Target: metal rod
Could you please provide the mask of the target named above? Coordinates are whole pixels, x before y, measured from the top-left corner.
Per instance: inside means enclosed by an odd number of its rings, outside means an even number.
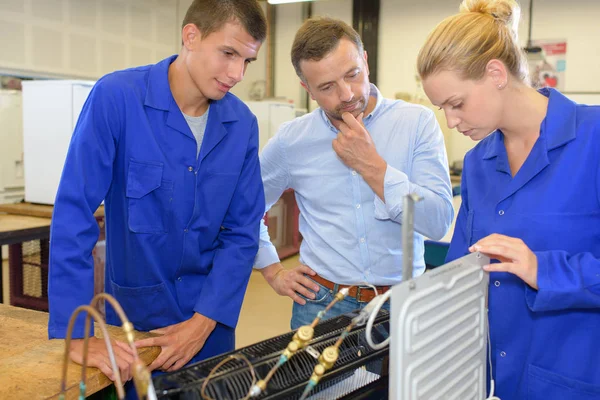
[[[422,199],[417,194],[409,194],[404,197],[402,213],[402,247],[403,251],[402,274],[402,281],[407,281],[411,279],[413,274],[414,234],[414,204]]]

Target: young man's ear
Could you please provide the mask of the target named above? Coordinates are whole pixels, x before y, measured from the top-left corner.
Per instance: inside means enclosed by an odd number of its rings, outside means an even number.
[[[195,24],[191,23],[185,25],[182,29],[182,37],[183,47],[184,45],[189,51],[195,42],[201,39],[201,34],[199,30]]]

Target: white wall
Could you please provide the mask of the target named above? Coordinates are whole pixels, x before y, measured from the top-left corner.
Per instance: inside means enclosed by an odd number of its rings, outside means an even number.
[[[288,4],[274,5],[276,14],[275,35],[273,46],[274,56],[274,93],[275,97],[281,97],[293,101],[296,107],[304,108],[305,100],[304,91],[300,85],[299,80],[291,63],[290,54],[293,41],[296,32],[303,21],[302,3],[292,3]]]
[[[430,31],[444,18],[457,12],[460,1],[436,0],[381,0],[380,39],[378,66],[379,87],[385,97],[393,97],[397,91],[413,93],[417,90],[415,78],[418,51]],[[596,0],[534,0],[532,31],[532,39],[567,39],[567,67],[565,81],[565,91],[593,91],[600,92],[600,80],[596,78],[600,67],[600,25],[597,20],[600,15],[600,1]],[[474,146],[474,142],[454,130],[446,133],[447,149],[450,162],[461,159],[468,150]],[[521,4],[522,10],[519,38],[522,45],[526,44],[528,32],[529,8],[529,0],[522,0]]]
[[[276,40],[274,44],[275,58],[275,96],[292,100],[298,108],[306,108],[306,92],[301,86],[299,80],[291,63],[290,54],[294,36],[303,22],[302,3],[287,4],[275,5],[276,13]],[[312,3],[312,16],[327,16],[341,19],[352,26],[352,0],[329,0],[327,1],[319,1]],[[309,110],[316,108],[316,102],[310,100]]]
[[[170,55],[178,53],[181,47],[181,23],[192,0],[0,0],[0,72],[27,76],[96,79],[109,72],[129,67],[154,63]],[[266,81],[266,42],[256,62],[250,65],[243,81],[234,88],[233,93],[246,100],[252,83],[259,80]],[[267,3],[262,3],[264,10]]]
[[[1,0],[0,5],[0,71],[7,73],[17,72],[21,75],[60,77],[75,77],[95,79],[110,71],[136,65],[153,63],[177,51],[177,0]]]
[[[600,81],[598,74],[600,67],[600,27],[598,20],[600,13],[600,0],[574,0],[570,1],[558,0],[534,0],[532,35],[533,39],[567,39],[567,63],[565,81],[565,92],[586,91],[600,92]],[[523,39],[527,38],[523,34]]]
[[[379,59],[379,84],[384,95],[393,96],[396,91],[413,92],[416,88],[414,77],[416,70],[415,62],[418,52],[428,33],[444,18],[457,12],[460,1],[436,0],[423,0],[416,2],[412,0],[381,0],[380,38]],[[567,39],[567,50],[566,91],[600,91],[600,81],[595,77],[600,69],[600,44],[597,39],[600,35],[600,25],[597,20],[600,15],[600,0],[574,0],[567,2],[563,0],[534,0],[532,31],[532,39]],[[527,44],[529,0],[521,1],[522,11],[519,38],[522,45]]]

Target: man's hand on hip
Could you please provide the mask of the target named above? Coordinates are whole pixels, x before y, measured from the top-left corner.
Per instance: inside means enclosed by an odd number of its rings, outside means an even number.
[[[315,271],[303,264],[292,269],[286,270],[281,263],[275,263],[266,267],[261,270],[262,274],[270,285],[279,295],[288,296],[297,303],[303,306],[306,302],[299,294],[311,299],[315,298],[315,293],[319,291],[319,286],[305,275],[312,276],[316,275]]]
[[[161,353],[148,368],[151,372],[156,369],[169,372],[177,370],[187,364],[203,347],[209,335],[214,329],[217,322],[196,312],[190,319],[173,325],[151,331],[162,336],[144,339],[135,342],[136,347],[161,346]]]

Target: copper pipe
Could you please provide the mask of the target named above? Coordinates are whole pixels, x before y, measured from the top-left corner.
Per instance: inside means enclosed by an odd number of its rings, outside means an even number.
[[[85,311],[89,314],[86,320],[86,328],[84,334],[84,347],[82,367],[82,376],[81,383],[85,386],[86,378],[86,371],[88,347],[89,327],[89,316],[91,315],[99,326],[103,334],[115,380],[115,384],[117,391],[118,399],[124,399],[125,396],[119,370],[116,364],[114,353],[110,340],[106,325],[98,311],[88,305],[83,305],[76,308],[70,318],[65,341],[65,353],[63,359],[63,365],[60,398],[64,399],[66,388],[66,380],[69,358],[71,337],[75,321],[80,312]]]

